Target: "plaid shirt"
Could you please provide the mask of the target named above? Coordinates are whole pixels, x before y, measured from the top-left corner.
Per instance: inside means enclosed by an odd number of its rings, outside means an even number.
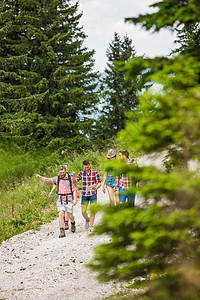
[[[60,178],[59,185],[59,194],[65,195],[69,195],[67,197],[69,201],[73,199],[72,198],[70,184],[69,180],[65,180],[69,177],[66,176],[64,179]],[[44,178],[43,181],[42,179],[43,183],[53,183],[57,184],[58,178],[58,176],[56,176],[52,178]],[[72,180],[72,192],[76,190],[76,187]],[[63,201],[65,200],[64,198]]]
[[[124,190],[127,190],[134,186],[133,180],[133,177],[129,176],[126,174],[122,174],[118,177],[119,176],[116,176],[115,185],[120,187]],[[128,164],[134,165],[133,164],[133,163],[130,158],[128,162]]]
[[[96,183],[96,184],[101,183],[100,177],[98,172],[96,170],[92,169],[91,168],[89,174],[84,170],[80,171],[76,178],[78,182],[79,181],[82,179],[82,195],[85,196],[91,196],[97,194],[97,191],[94,190],[86,191],[86,187],[92,185]]]

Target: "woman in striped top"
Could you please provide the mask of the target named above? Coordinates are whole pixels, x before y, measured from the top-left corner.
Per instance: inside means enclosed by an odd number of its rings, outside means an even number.
[[[111,172],[113,171],[108,171],[106,168],[105,171],[103,179],[103,183],[102,188],[104,194],[106,190],[105,187],[107,188],[108,196],[109,194],[110,203],[112,204],[119,203],[119,200],[118,191],[114,192],[115,186],[115,177],[116,177],[114,173]],[[107,158],[111,160],[114,160],[116,157],[116,153],[113,149],[109,149],[111,150],[108,150]],[[115,197],[114,198],[114,193],[115,193]]]

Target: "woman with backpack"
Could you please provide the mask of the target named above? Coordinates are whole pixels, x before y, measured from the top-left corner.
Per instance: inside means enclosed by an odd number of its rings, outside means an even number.
[[[36,177],[42,179],[40,180],[44,183],[56,183],[58,190],[58,195],[57,208],[59,215],[59,219],[60,233],[59,238],[65,237],[65,230],[64,225],[65,209],[67,210],[71,223],[71,231],[74,232],[76,230],[74,217],[73,214],[73,206],[75,206],[77,202],[76,197],[74,200],[73,193],[76,189],[75,185],[72,181],[71,176],[67,173],[66,168],[66,167],[62,165],[60,166],[59,167],[59,175],[52,178],[49,178],[43,177],[37,174]]]

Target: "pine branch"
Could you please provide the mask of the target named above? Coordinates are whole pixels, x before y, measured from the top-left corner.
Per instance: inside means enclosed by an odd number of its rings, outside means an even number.
[[[39,97],[40,97],[39,101],[42,97],[43,99],[47,94],[48,92],[49,94],[49,90],[48,90],[44,93],[43,93],[35,95],[28,97],[16,99],[8,99],[0,100],[0,102],[8,102],[17,101],[21,101],[25,100],[24,101],[32,99],[34,99],[34,100],[38,98]]]

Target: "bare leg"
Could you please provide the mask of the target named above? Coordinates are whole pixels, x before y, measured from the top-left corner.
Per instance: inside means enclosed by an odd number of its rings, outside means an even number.
[[[68,214],[69,218],[72,223],[74,223],[74,218],[73,214],[69,213]]]
[[[89,218],[87,212],[87,205],[81,205],[82,212],[82,216],[84,217],[86,221],[89,221]]]
[[[119,204],[119,193],[117,188],[117,191],[115,193],[115,203],[118,204]]]
[[[65,226],[64,221],[65,211],[60,211],[59,214],[59,224],[60,228],[64,228]]]
[[[108,196],[109,194],[110,203],[114,205],[115,204],[114,199],[114,188],[109,186],[107,186]]]
[[[90,204],[90,226],[93,226],[95,218],[95,214],[94,207],[95,204]]]
[[[65,210],[65,221],[69,221],[69,213],[68,215],[66,208]]]

